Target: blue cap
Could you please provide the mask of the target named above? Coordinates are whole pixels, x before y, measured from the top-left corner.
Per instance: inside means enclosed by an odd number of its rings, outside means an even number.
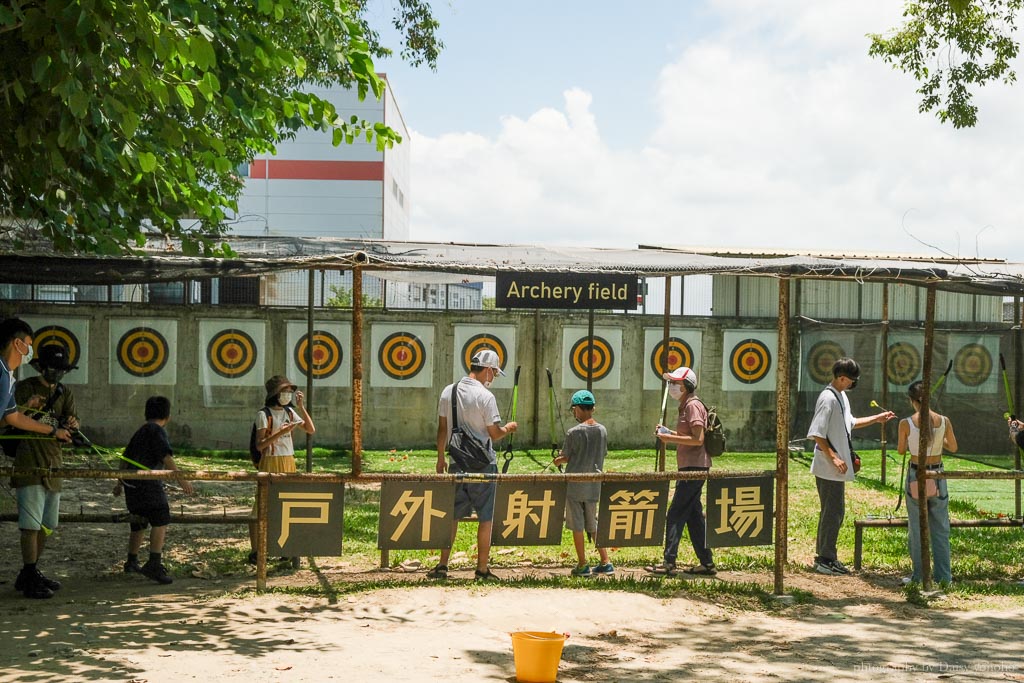
[[[595,404],[595,399],[593,394],[587,390],[581,390],[576,392],[572,395],[570,405],[572,406],[593,407]]]

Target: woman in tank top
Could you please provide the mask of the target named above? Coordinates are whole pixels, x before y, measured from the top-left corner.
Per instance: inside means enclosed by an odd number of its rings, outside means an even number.
[[[921,583],[923,575],[921,565],[920,510],[918,496],[919,449],[922,417],[930,427],[927,440],[928,445],[924,465],[930,474],[943,472],[942,451],[957,452],[957,442],[950,419],[931,411],[922,416],[921,404],[923,397],[923,383],[917,380],[908,389],[908,395],[915,414],[900,421],[898,433],[898,451],[901,455],[909,452],[912,457],[905,485],[905,493],[908,516],[908,544],[913,566],[913,575],[903,581]],[[930,543],[932,554],[934,580],[941,584],[951,583],[949,503],[947,483],[945,479],[930,479],[926,479],[926,498]]]

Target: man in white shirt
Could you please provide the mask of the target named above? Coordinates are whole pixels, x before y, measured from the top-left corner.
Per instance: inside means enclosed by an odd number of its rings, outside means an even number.
[[[457,424],[467,435],[476,439],[486,450],[490,463],[484,473],[497,473],[496,456],[493,444],[516,430],[517,422],[509,422],[502,428],[495,398],[488,388],[497,376],[504,376],[497,353],[486,348],[473,356],[469,374],[457,383],[445,387],[439,399],[437,437],[436,441],[437,455],[436,471],[439,475],[447,472],[446,449],[451,437],[452,395],[457,387]],[[485,581],[498,579],[489,569],[489,562],[495,489],[495,483],[459,483],[456,490],[452,535],[453,542],[457,532],[458,520],[476,511],[478,520],[478,553],[475,579]],[[446,579],[451,547],[441,550],[439,564],[427,574],[429,578]]]

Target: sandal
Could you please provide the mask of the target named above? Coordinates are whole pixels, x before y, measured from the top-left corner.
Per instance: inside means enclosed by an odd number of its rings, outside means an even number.
[[[501,581],[500,577],[492,573],[489,568],[485,571],[475,570],[474,580],[478,581]]]
[[[426,573],[427,578],[433,579],[444,580],[448,579],[448,569],[447,565],[438,565]]]
[[[676,574],[676,564],[673,562],[663,562],[656,565],[650,565],[645,567],[645,570],[653,574],[670,576]]]
[[[702,575],[713,576],[718,573],[714,564],[703,565],[703,563],[692,567],[686,568],[685,573],[692,575]]]

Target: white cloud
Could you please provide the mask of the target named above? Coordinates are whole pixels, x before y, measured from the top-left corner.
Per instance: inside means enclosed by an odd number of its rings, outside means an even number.
[[[867,34],[899,23],[891,3],[810,3],[794,0],[718,0],[712,4],[724,28],[688,46],[660,72],[653,107],[658,123],[652,131],[637,131],[634,145],[613,151],[603,142],[589,92],[568,88],[559,108],[544,108],[525,119],[507,116],[493,139],[471,133],[453,133],[431,138],[413,132],[413,239],[629,246],[641,243],[747,247],[792,247],[928,253],[929,249],[905,233],[904,227],[924,241],[951,252],[974,256],[979,232],[981,255],[1024,260],[1024,247],[1019,246],[1019,189],[1024,153],[1009,133],[1024,101],[1023,86],[994,86],[980,96],[981,124],[976,130],[958,131],[917,110],[914,81],[867,56]]]

